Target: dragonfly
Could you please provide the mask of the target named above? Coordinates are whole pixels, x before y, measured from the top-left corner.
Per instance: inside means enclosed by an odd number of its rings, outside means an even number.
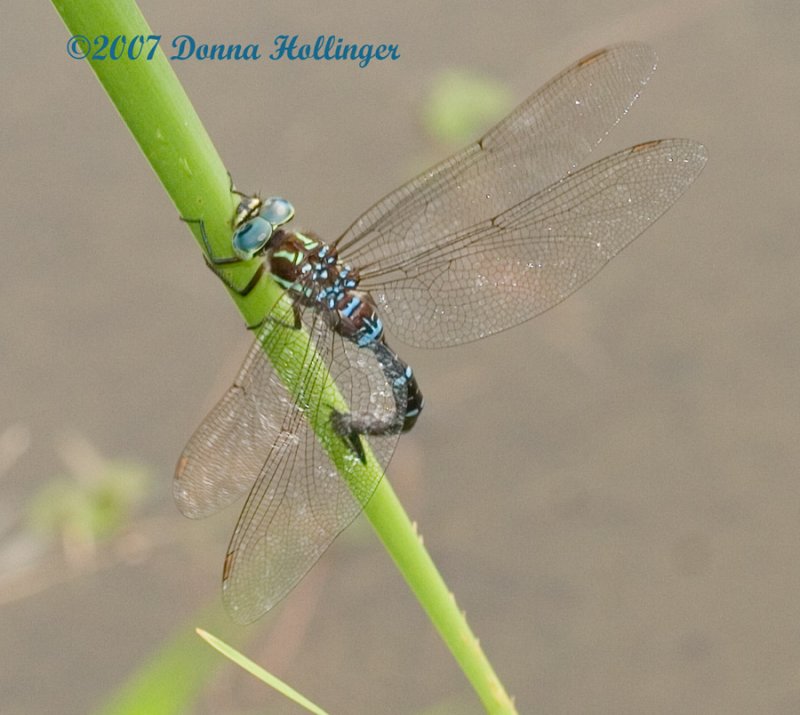
[[[214,257],[200,220],[208,265],[228,287],[245,296],[268,273],[283,292],[257,328],[255,340],[233,385],[196,430],[179,458],[173,492],[182,514],[194,518],[205,517],[247,495],[227,551],[223,569],[223,600],[232,619],[245,624],[256,620],[287,594],[366,505],[381,479],[402,433],[412,428],[424,404],[414,372],[388,344],[384,331],[412,346],[434,348],[467,343],[517,325],[555,306],[580,287],[669,208],[698,176],[708,158],[703,144],[687,139],[662,139],[639,144],[586,165],[586,158],[628,111],[655,70],[656,54],[645,44],[625,43],[594,52],[562,71],[480,139],[379,200],[330,244],[310,233],[288,229],[295,212],[289,200],[242,195],[232,222],[231,256]],[[236,286],[226,273],[226,265],[259,257],[259,268],[246,286]],[[378,470],[362,469],[374,460]]]

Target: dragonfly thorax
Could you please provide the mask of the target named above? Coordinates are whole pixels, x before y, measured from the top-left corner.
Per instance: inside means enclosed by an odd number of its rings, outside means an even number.
[[[233,221],[232,247],[238,258],[246,261],[263,254],[271,275],[290,295],[295,302],[305,307],[316,308],[335,331],[362,347],[383,340],[383,324],[378,316],[374,301],[368,292],[358,289],[359,273],[352,267],[339,261],[337,250],[312,234],[286,231],[281,227],[294,217],[294,208],[290,202],[280,197],[261,198],[242,194]]]
[[[303,305],[317,308],[327,318],[334,329],[345,337],[355,340],[360,346],[382,338],[383,326],[372,298],[368,292],[358,289],[359,273],[347,264],[340,262],[335,248],[325,243],[312,234],[290,233],[279,230],[271,238],[269,244],[269,267],[273,278],[292,295],[295,300]]]

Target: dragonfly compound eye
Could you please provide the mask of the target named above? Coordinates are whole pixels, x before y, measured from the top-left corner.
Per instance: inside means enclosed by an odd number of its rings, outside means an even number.
[[[232,246],[236,255],[243,260],[250,260],[262,250],[272,235],[273,227],[271,223],[263,218],[259,217],[255,217],[244,224],[235,231],[232,238]]]
[[[271,223],[273,227],[277,227],[291,220],[295,213],[293,205],[285,199],[278,197],[270,197],[263,201],[262,208],[260,212],[261,217]]]

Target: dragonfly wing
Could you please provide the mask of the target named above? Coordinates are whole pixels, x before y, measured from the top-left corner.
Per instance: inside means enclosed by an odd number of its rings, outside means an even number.
[[[398,435],[370,436],[366,462],[377,460],[377,468],[368,469],[338,435],[336,445],[323,445],[311,426],[316,419],[329,420],[332,407],[328,402],[333,383],[353,413],[384,416],[397,408],[392,390],[373,354],[333,332],[316,311],[307,310],[303,318],[311,338],[312,351],[282,351],[291,362],[289,380],[297,383],[294,400],[285,392],[281,399],[290,403],[292,409],[281,409],[282,422],[275,427],[272,441],[262,443],[262,466],[248,496],[231,539],[223,572],[223,598],[231,617],[239,623],[251,623],[283,598],[302,578],[342,530],[358,515],[376,488],[397,444]],[[337,449],[345,455],[337,470],[328,451]],[[259,369],[266,373],[268,362],[262,350],[253,358],[264,366]]]
[[[276,442],[285,424],[293,419],[298,410],[275,374],[270,362],[265,360],[262,345],[265,330],[271,326],[268,319],[250,350],[234,383],[197,429],[187,444],[178,462],[173,485],[174,498],[181,512],[191,518],[205,517],[230,504],[252,487],[265,465],[270,445]]]
[[[650,142],[616,153],[562,179],[546,189],[498,215],[449,236],[433,246],[406,257],[406,263],[385,276],[372,276],[362,284],[370,288],[394,333],[410,344],[427,347],[454,345],[495,333],[542,313],[574,292],[669,208],[697,177],[706,162],[705,147],[691,140],[673,139]],[[368,286],[373,277],[380,287]]]
[[[477,142],[412,180],[377,203],[356,221],[336,243],[342,255],[365,274],[371,271],[385,272],[388,267],[398,265],[410,254],[498,214],[543,189],[575,169],[628,110],[655,69],[655,53],[644,44],[629,43],[610,47],[587,56],[561,73],[528,99]],[[387,302],[395,297],[387,293]]]

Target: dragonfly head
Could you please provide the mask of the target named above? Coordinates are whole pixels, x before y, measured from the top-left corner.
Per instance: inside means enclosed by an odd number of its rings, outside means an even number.
[[[257,196],[243,198],[238,207],[235,215],[234,224],[235,229],[232,239],[232,246],[235,253],[241,260],[250,260],[264,251],[275,230],[292,219],[295,213],[293,205],[288,201],[279,197],[272,197],[262,200]]]
[[[259,195],[249,196],[243,195],[234,215],[233,226],[235,230],[241,228],[245,223],[258,216],[263,203]]]

